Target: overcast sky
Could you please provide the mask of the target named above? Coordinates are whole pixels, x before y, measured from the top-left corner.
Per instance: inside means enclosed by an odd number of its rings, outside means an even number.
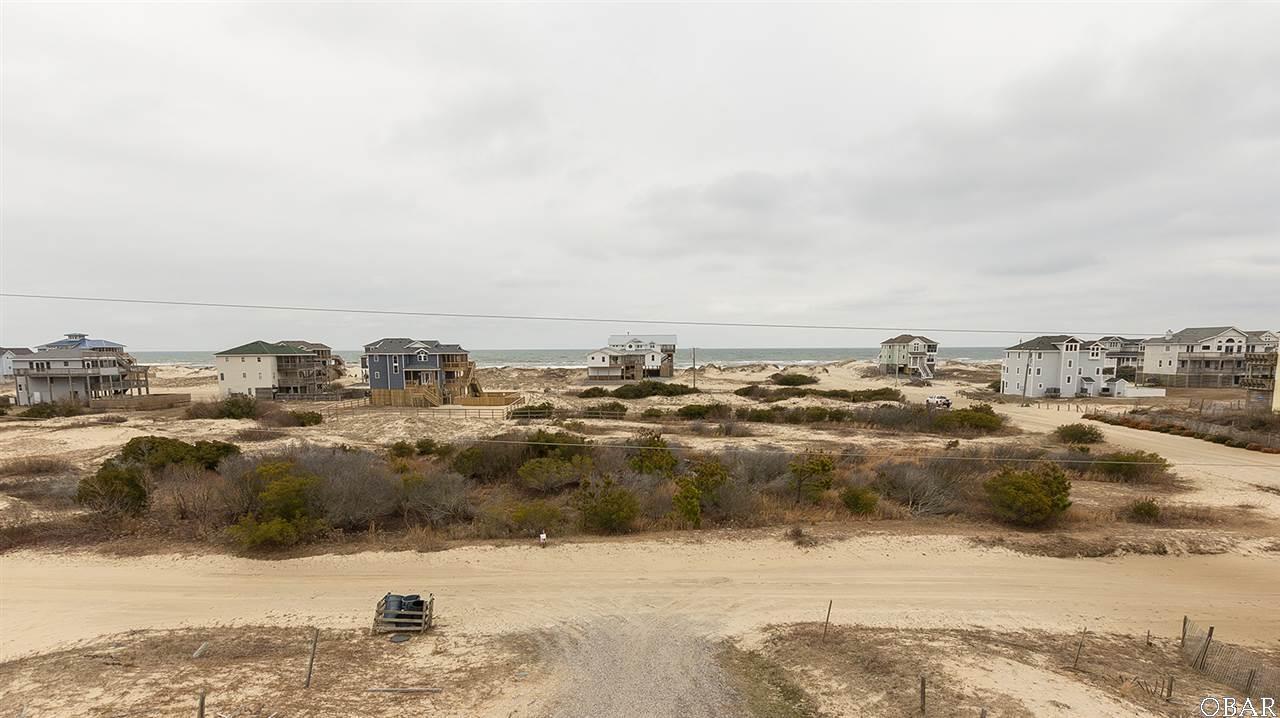
[[[3,50],[0,283],[13,292],[408,310],[1044,331],[1155,332],[1202,324],[1280,329],[1280,4],[748,5],[89,4],[0,5]],[[52,302],[2,297],[0,344],[34,345],[77,330],[145,349],[221,349],[255,339],[308,338],[346,349],[386,335],[437,338],[476,348],[588,348],[616,331],[675,331],[684,346],[867,346],[886,333],[474,321]],[[944,345],[1006,345],[1017,337],[938,333]]]

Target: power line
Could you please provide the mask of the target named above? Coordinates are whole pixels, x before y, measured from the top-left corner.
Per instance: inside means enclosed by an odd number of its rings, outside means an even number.
[[[251,310],[261,310],[441,318],[560,322],[569,323],[592,323],[780,329],[901,332],[1030,335],[1117,335],[1156,336],[1164,332],[1108,331],[1075,331],[1013,330],[1009,329],[878,326],[698,320],[678,320],[480,313],[370,309],[260,304],[110,297],[98,297],[0,292],[0,296],[15,298],[66,301],[94,302]]]

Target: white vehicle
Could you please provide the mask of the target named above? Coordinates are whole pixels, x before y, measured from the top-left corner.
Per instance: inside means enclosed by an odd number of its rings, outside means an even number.
[[[950,408],[952,404],[951,400],[947,397],[943,395],[933,395],[926,398],[925,403],[927,407],[935,407]]]

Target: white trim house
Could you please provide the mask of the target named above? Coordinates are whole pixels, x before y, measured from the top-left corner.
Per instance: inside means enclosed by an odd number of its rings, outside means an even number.
[[[1052,397],[1097,396],[1102,394],[1103,383],[1107,377],[1104,370],[1112,366],[1107,359],[1105,344],[1094,341],[1087,341],[1071,335],[1054,335],[1040,337],[1006,348],[1001,371],[1001,393],[1031,398]]]

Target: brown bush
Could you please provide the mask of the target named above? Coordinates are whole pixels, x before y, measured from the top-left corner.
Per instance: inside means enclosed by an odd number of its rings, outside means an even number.
[[[33,456],[9,460],[0,465],[0,476],[27,476],[56,474],[69,472],[74,470],[73,464],[61,458],[46,456]]]

